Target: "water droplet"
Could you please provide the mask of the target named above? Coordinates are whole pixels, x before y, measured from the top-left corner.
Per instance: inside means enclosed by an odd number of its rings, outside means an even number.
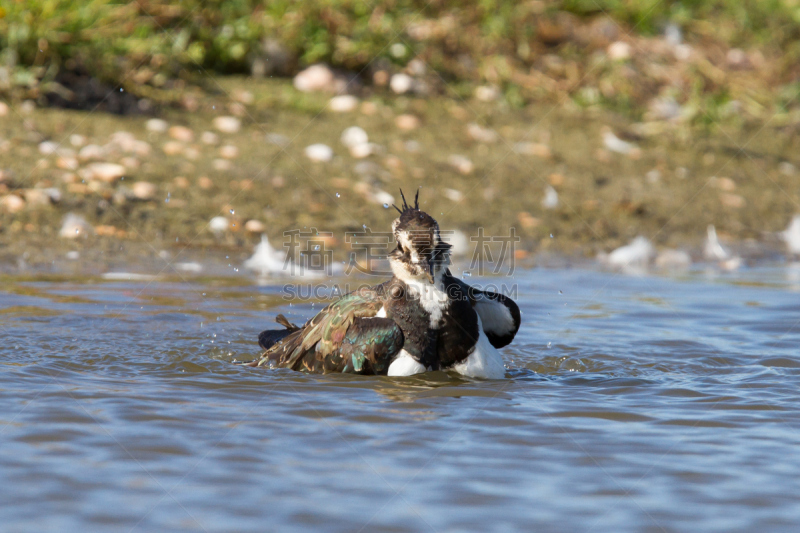
[[[362,227],[365,231],[367,228],[366,224],[362,224]]]
[[[554,238],[552,233],[551,232],[550,237],[551,239]]]
[[[337,199],[338,198],[340,197],[340,193],[337,192],[336,195]]]
[[[561,290],[559,290],[559,294],[563,294],[563,291]]]
[[[228,257],[230,256],[226,255],[226,259],[230,258]]]
[[[122,88],[119,89],[120,92],[124,92],[124,89]]]
[[[548,348],[550,348],[552,344],[552,342],[548,342],[547,347]]]
[[[315,245],[313,249],[316,251],[317,251],[321,248],[320,247],[319,245]]]
[[[230,214],[234,215],[233,214],[235,213],[234,209],[230,209]]]
[[[168,193],[168,194],[165,200],[165,203],[169,203],[171,195],[171,193]]]
[[[221,321],[221,317],[217,316],[219,317],[216,317],[216,321]],[[216,333],[214,336],[216,337]]]
[[[205,291],[204,293],[202,293],[203,296],[207,296],[206,295]]]
[[[383,207],[388,209],[389,208],[389,204],[388,203],[384,203],[383,206]]]
[[[463,276],[466,277],[471,277],[471,272],[467,271],[465,271],[464,273],[463,271]]]
[[[78,234],[79,232],[79,228],[76,228],[75,233]]]

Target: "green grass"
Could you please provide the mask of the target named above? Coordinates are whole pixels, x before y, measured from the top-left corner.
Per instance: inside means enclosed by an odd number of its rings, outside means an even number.
[[[473,3],[454,0],[393,0],[381,3],[362,0],[217,0],[139,1],[130,3],[110,0],[13,0],[0,6],[0,65],[13,73],[8,82],[0,75],[0,93],[36,96],[36,87],[50,89],[59,69],[84,67],[94,76],[137,94],[170,101],[175,80],[194,81],[205,73],[249,73],[255,60],[265,59],[268,68],[276,63],[264,50],[266,41],[281,43],[287,59],[272,74],[289,75],[306,65],[321,61],[355,72],[380,64],[400,66],[417,55],[463,92],[464,83],[490,82],[500,85],[515,106],[540,97],[541,91],[520,86],[514,74],[529,71],[543,54],[554,54],[588,64],[592,48],[573,36],[560,41],[547,36],[547,29],[576,23],[579,32],[596,18],[610,16],[620,27],[620,35],[658,35],[668,23],[678,25],[693,45],[762,49],[765,57],[786,63],[777,69],[789,81],[800,54],[800,2],[793,0],[569,0],[543,1],[481,0]],[[635,94],[623,94],[614,99],[618,107],[632,110],[644,103]],[[410,50],[401,58],[389,53],[393,43],[402,43]],[[588,76],[583,86],[597,82],[598,75]],[[581,87],[572,87],[573,96]]]

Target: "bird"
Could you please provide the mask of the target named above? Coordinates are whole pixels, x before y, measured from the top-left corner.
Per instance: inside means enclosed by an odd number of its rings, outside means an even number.
[[[449,270],[451,245],[442,240],[438,222],[419,208],[419,190],[410,206],[401,190],[402,208],[393,205],[400,215],[391,224],[397,246],[387,255],[393,276],[381,284],[357,289],[329,305],[300,327],[280,315],[275,319],[284,329],[261,331],[258,341],[264,352],[258,359],[245,364],[253,367],[284,368],[313,373],[347,373],[368,375],[409,376],[435,370],[452,371],[471,378],[498,379],[505,377],[505,365],[498,349],[510,344],[520,328],[521,314],[518,305],[506,295],[473,287],[453,275]]]

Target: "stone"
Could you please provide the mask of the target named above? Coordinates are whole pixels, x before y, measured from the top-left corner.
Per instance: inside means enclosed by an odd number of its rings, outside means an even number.
[[[343,131],[340,137],[340,141],[347,147],[351,147],[362,144],[367,144],[369,141],[367,133],[361,128],[357,126],[352,126]]]
[[[82,161],[98,160],[102,159],[106,157],[106,150],[102,147],[98,145],[94,144],[90,144],[83,147],[78,153],[78,158]]]
[[[498,136],[497,132],[491,129],[482,127],[476,123],[470,123],[467,127],[467,133],[475,141],[483,143],[494,143],[498,140]]]
[[[302,92],[317,92],[322,91],[333,92],[335,84],[335,76],[332,70],[324,64],[315,64],[298,73],[293,80],[293,84],[296,89]]]
[[[71,134],[69,138],[70,143],[73,147],[77,148],[81,147],[86,144],[87,140],[85,136],[78,134]]]
[[[349,95],[340,95],[332,98],[328,103],[328,107],[331,111],[341,113],[354,111],[359,106],[359,100],[355,96]]]
[[[202,133],[200,140],[204,144],[211,145],[215,145],[219,143],[219,136],[211,131],[206,131]]]
[[[552,155],[551,149],[546,144],[529,142],[520,142],[515,144],[513,148],[516,153],[523,155],[531,155],[545,159],[549,159]]]
[[[615,61],[623,61],[629,59],[631,56],[632,50],[631,45],[625,42],[621,41],[616,41],[608,46],[607,51],[609,58]]]
[[[244,227],[247,232],[261,234],[267,229],[264,223],[258,220],[253,219],[246,222]]]
[[[194,134],[192,130],[187,127],[183,126],[173,126],[169,128],[168,133],[170,137],[178,141],[185,142],[192,142],[194,138]]]
[[[42,207],[51,205],[51,199],[49,194],[43,189],[37,189],[27,189],[23,191],[25,201],[29,206],[33,207],[37,206]]]
[[[232,168],[232,164],[229,160],[217,158],[212,161],[212,166],[215,170],[223,172],[228,171]]]
[[[305,148],[305,155],[311,160],[317,162],[328,162],[332,160],[333,156],[333,150],[329,146],[319,143],[317,144],[313,144]]]
[[[494,101],[498,99],[500,95],[500,91],[496,87],[490,86],[480,86],[475,89],[474,94],[475,98],[480,101],[485,102],[489,102]]]
[[[61,169],[66,170],[76,170],[79,165],[78,159],[74,157],[59,157],[56,161],[56,166]]]
[[[212,125],[220,132],[229,134],[233,133],[237,133],[241,128],[241,119],[231,116],[219,116],[212,121]]]
[[[238,147],[231,145],[223,145],[219,150],[220,156],[226,159],[233,159],[239,157],[239,151]]]
[[[156,195],[157,191],[157,187],[152,183],[145,181],[137,181],[132,185],[131,190],[134,197],[139,200],[152,200]]]
[[[409,114],[404,114],[396,117],[395,122],[396,127],[401,130],[406,131],[414,130],[420,126],[420,122],[419,118],[413,115]]]
[[[169,141],[163,145],[162,149],[166,155],[171,156],[175,156],[179,155],[184,152],[185,147],[182,143],[175,141]]]
[[[39,151],[42,155],[51,155],[57,151],[59,144],[53,141],[45,141],[40,143],[38,147]]]
[[[119,164],[103,162],[91,163],[87,168],[91,177],[108,183],[112,182],[124,176],[126,172],[126,168]]]
[[[9,107],[6,103],[2,102],[0,102],[0,117],[4,117],[8,115],[9,111]]]
[[[81,216],[74,213],[69,213],[63,218],[62,226],[59,232],[59,236],[63,238],[72,239],[85,236],[94,233],[92,226]]]
[[[405,94],[413,88],[414,84],[414,79],[410,76],[406,74],[402,73],[397,73],[392,76],[389,84],[392,91],[397,94]]]
[[[167,122],[161,119],[154,118],[150,119],[146,122],[146,129],[151,132],[158,133],[163,133],[167,131],[169,126]]]
[[[216,216],[211,219],[209,223],[209,229],[216,234],[224,232],[228,230],[230,226],[228,219],[222,216]]]
[[[14,194],[4,195],[0,200],[0,208],[9,213],[16,213],[22,211],[25,207],[25,201],[21,197]]]
[[[472,173],[474,169],[474,165],[470,159],[464,156],[455,154],[448,157],[448,163],[462,174],[466,175]]]

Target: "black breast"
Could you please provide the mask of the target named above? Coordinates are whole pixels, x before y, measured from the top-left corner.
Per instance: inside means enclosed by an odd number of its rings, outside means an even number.
[[[409,295],[406,285],[401,281],[395,279],[384,285],[384,306],[388,317],[398,324],[404,335],[404,343],[403,348],[416,359],[425,366],[435,370],[439,368],[439,363],[437,355],[437,336],[435,330],[430,330],[430,320],[428,314],[422,307],[418,300]]]
[[[469,298],[461,285],[455,282],[449,283],[447,277],[445,288],[450,299],[450,305],[443,318],[442,327],[438,330],[437,349],[438,358],[442,368],[448,368],[465,360],[471,352],[479,337],[479,328],[477,315],[473,308]]]

